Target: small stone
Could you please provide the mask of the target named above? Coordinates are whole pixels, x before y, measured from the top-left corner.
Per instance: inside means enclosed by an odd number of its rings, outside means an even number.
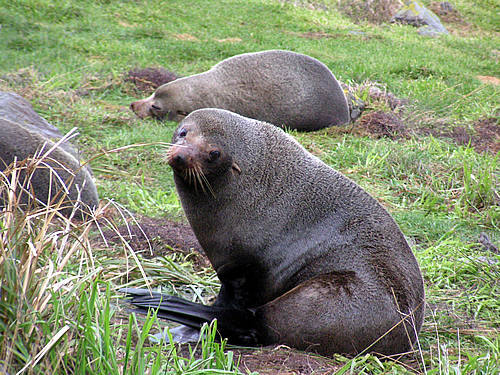
[[[455,9],[451,3],[444,1],[446,2],[441,2],[439,5],[441,12],[446,13],[444,14],[448,13],[453,12]]]

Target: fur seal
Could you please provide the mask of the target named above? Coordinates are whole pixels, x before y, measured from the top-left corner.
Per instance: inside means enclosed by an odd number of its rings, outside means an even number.
[[[35,171],[21,169],[19,181],[27,191],[17,191],[22,206],[30,207],[39,203],[57,206],[61,200],[59,211],[64,215],[69,217],[76,208],[77,217],[83,218],[87,216],[92,209],[98,206],[99,200],[97,191],[89,168],[82,166],[77,158],[62,147],[58,146],[53,149],[38,165]],[[15,159],[19,162],[35,155],[43,155],[54,147],[55,143],[44,135],[28,127],[4,118],[0,118],[0,171],[4,171]],[[0,208],[4,205],[5,197],[0,196]]]
[[[214,305],[206,306],[145,290],[129,289],[123,291],[132,296],[131,302],[144,312],[149,308],[158,308],[158,316],[198,329],[202,323],[217,318],[219,333],[233,343],[244,345],[264,345],[278,343],[327,355],[334,353],[357,354],[365,350],[388,355],[410,351],[422,324],[424,311],[424,290],[422,276],[417,262],[404,236],[390,214],[362,188],[309,153],[293,138],[277,127],[220,109],[202,109],[193,112],[182,121],[174,134],[168,158],[184,211],[198,240],[217,273],[222,285]]]
[[[237,55],[222,61],[206,72],[182,78],[162,85],[148,98],[131,103],[131,109],[141,118],[152,116],[160,118],[166,117],[170,120],[178,121],[193,110],[210,107],[226,109],[244,116],[268,122],[281,127],[310,131],[334,125],[341,125],[349,122],[349,110],[345,95],[339,83],[326,65],[311,57],[293,52],[281,50],[271,50]]]

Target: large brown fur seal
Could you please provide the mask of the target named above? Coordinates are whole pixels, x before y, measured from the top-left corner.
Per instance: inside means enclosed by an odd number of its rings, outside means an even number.
[[[271,50],[261,52],[241,54],[224,60],[206,72],[179,79],[162,85],[148,98],[131,103],[131,108],[141,118],[152,116],[161,118],[166,116],[171,120],[178,121],[187,114],[197,109],[210,107],[226,109],[251,118],[269,122],[278,126],[302,130],[313,130],[349,122],[349,110],[343,90],[330,70],[320,61],[305,55],[283,50]]]
[[[223,110],[204,109],[193,112],[182,121],[175,133],[169,160],[183,208],[196,236],[222,282],[220,292],[213,306],[204,306],[177,298],[135,289],[124,290],[132,295],[132,303],[145,311],[148,307],[159,308],[157,315],[198,329],[205,322],[217,317],[219,332],[233,343],[247,345],[283,344],[328,355],[335,353],[357,354],[366,349],[387,355],[406,352],[412,349],[423,320],[424,298],[423,280],[416,260],[402,233],[388,212],[373,198],[356,184],[315,157],[279,128]]]

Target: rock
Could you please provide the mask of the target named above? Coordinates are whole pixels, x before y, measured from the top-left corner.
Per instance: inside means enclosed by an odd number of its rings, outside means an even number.
[[[445,14],[451,12],[455,11],[455,9],[452,4],[446,1],[444,2],[439,3],[439,5],[441,12]]]
[[[490,251],[494,253],[499,254],[499,250],[497,246],[492,242],[486,233],[482,232],[481,231],[478,241],[483,247],[485,251]]]
[[[81,165],[77,148],[67,140],[53,149],[33,173],[27,169],[22,169],[20,173],[19,184],[23,183],[25,177],[29,177],[30,185],[22,185],[27,191],[16,190],[16,195],[21,197],[20,203],[24,206],[32,206],[36,202],[45,204],[63,199],[61,212],[66,216],[70,216],[75,206],[80,217],[84,216],[99,203],[98,195],[90,167]],[[63,136],[59,130],[37,114],[26,100],[18,95],[13,93],[0,92],[0,171],[4,171],[16,159],[20,162],[35,155],[43,155],[53,147]],[[7,198],[5,186],[8,176],[2,176],[0,183],[0,208],[4,206]],[[66,193],[63,194],[62,181],[67,185]]]
[[[405,6],[400,10],[396,14],[392,19],[391,22],[395,22],[412,25],[416,27],[420,27],[419,34],[427,36],[437,36],[441,34],[450,34],[442,24],[438,16],[428,9],[419,1],[405,1]]]
[[[440,31],[438,31],[433,27],[427,25],[419,28],[417,31],[419,35],[431,37],[437,37],[444,33]]]

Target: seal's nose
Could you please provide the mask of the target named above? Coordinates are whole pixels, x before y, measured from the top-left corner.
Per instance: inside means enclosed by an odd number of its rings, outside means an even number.
[[[174,169],[179,170],[183,170],[189,167],[189,154],[185,152],[187,151],[179,147],[173,146],[168,158],[168,164]]]
[[[187,162],[185,157],[184,156],[180,154],[176,154],[174,157],[173,155],[172,162],[169,164],[173,167],[181,168],[186,166]]]

